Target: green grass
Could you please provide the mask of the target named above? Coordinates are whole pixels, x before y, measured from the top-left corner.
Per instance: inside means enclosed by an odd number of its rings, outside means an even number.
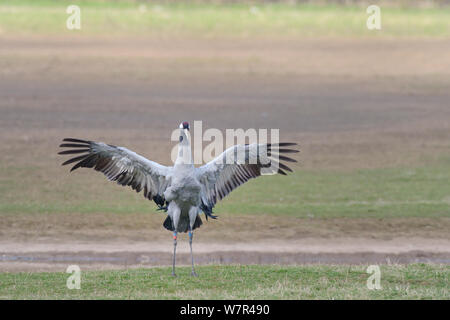
[[[245,37],[254,36],[269,36],[273,37],[292,36],[316,37],[321,36],[399,36],[426,37],[430,36],[445,37],[450,36],[450,8],[430,8],[426,9],[382,7],[382,31],[369,31],[366,27],[367,14],[364,7],[349,7],[330,5],[323,6],[311,5],[263,4],[254,6],[247,4],[190,4],[184,3],[158,4],[143,4],[137,1],[85,1],[5,0],[0,3],[0,34],[34,34],[67,35],[71,34],[108,35],[150,35],[184,36],[188,35],[212,37],[219,36]],[[64,11],[69,4],[78,4],[82,11],[81,16],[82,30],[70,31],[66,29],[66,21],[68,14]]]
[[[351,171],[305,170],[298,168],[296,172],[288,176],[267,176],[252,180],[235,190],[225,199],[217,204],[215,212],[219,214],[264,214],[303,217],[450,217],[450,163],[444,160],[438,164],[431,164],[422,167],[408,168],[365,169]],[[119,214],[132,213],[146,213],[154,211],[156,206],[129,188],[124,188],[108,181],[101,174],[84,169],[71,174],[57,167],[51,170],[38,167],[19,167],[7,166],[0,168],[0,213],[69,213],[73,212],[86,213],[106,212]]]
[[[81,273],[81,290],[70,290],[65,286],[69,274],[63,272],[47,273],[0,273],[0,299],[7,299],[449,299],[449,276],[450,266],[422,264],[381,266],[381,290],[369,290],[366,284],[369,276],[366,272],[367,266],[318,265],[308,266],[260,266],[256,265],[244,266],[240,265],[228,266],[202,266],[197,268],[199,278],[190,277],[190,267],[181,267],[177,268],[178,278],[170,277],[171,268],[134,269],[118,271],[89,271]]]
[[[353,172],[323,171],[301,171],[288,178],[280,176],[269,177],[266,182],[262,179],[255,182],[244,191],[232,194],[217,211],[222,212],[237,212],[241,210],[252,213],[263,212],[271,214],[298,216],[313,215],[317,217],[372,217],[427,216],[450,216],[450,174],[447,166],[436,167],[375,169],[369,170],[357,170]],[[270,185],[270,194],[267,193]]]

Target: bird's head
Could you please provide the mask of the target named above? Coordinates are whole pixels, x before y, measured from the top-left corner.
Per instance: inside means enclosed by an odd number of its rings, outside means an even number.
[[[185,121],[181,123],[180,122],[179,128],[185,130],[183,129],[189,130],[189,123]]]
[[[188,143],[189,133],[189,123],[185,121],[185,122],[180,123],[179,127],[180,129],[180,135],[179,139],[180,143]]]

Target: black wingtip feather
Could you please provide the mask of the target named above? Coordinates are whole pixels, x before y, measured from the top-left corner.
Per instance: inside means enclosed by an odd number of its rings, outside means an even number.
[[[71,150],[67,150],[59,152],[58,153],[59,155],[72,154],[76,154],[81,153],[88,152],[91,150],[89,149],[73,149]]]
[[[280,149],[276,150],[271,150],[279,153],[296,153],[300,152],[299,150],[291,149]]]
[[[65,143],[64,144],[60,144],[59,147],[67,147],[80,148],[84,148],[89,147],[85,144],[81,144],[69,143],[70,144]]]
[[[282,169],[286,170],[290,172],[293,172],[293,170],[286,165],[282,163],[279,163],[279,167]]]
[[[73,171],[80,167],[87,167],[91,168],[94,166],[95,162],[89,162],[92,160],[97,156],[94,154],[88,155],[90,154],[86,155],[84,159],[73,166],[70,171],[72,172]]]
[[[292,142],[283,142],[279,143],[275,143],[273,144],[271,143],[267,144],[267,146],[272,147],[281,147],[292,146],[296,146],[299,144]]]
[[[72,158],[68,160],[61,164],[63,165],[63,166],[74,162],[82,160],[89,156],[89,154],[85,154],[87,155],[84,155]]]
[[[298,162],[297,160],[290,158],[286,156],[280,155],[278,155],[278,158],[281,160],[289,162]]]
[[[91,142],[89,141],[79,139],[71,138],[64,138],[63,141],[72,142],[81,143],[88,144]]]

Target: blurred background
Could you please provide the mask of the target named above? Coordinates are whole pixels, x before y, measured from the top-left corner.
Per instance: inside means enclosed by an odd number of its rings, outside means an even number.
[[[85,169],[70,175],[57,151],[61,139],[68,137],[95,140],[126,147],[154,161],[170,166],[171,132],[183,121],[203,120],[203,128],[279,128],[282,140],[299,142],[301,151],[294,175],[264,177],[245,184],[216,206],[217,221],[208,221],[197,231],[193,249],[198,263],[345,263],[356,264],[402,262],[450,262],[450,1],[157,1],[95,1],[1,0],[0,5],[0,254],[0,271],[64,270],[69,260],[86,268],[121,268],[125,266],[171,264],[172,236],[161,226],[166,216],[140,194],[107,181],[101,174]],[[370,3],[381,7],[381,30],[369,30],[366,25]],[[68,6],[74,4],[81,9],[81,30],[66,28]],[[179,262],[189,264],[187,240],[182,237]]]

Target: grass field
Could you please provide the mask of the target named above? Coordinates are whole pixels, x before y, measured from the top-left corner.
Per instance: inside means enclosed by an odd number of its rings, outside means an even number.
[[[448,90],[450,82],[450,8],[405,8],[382,4],[382,31],[366,30],[366,7],[326,5],[145,3],[137,1],[87,1],[5,0],[0,2],[0,271],[0,299],[183,299],[449,299],[450,157]],[[107,181],[101,174],[84,169],[69,174],[69,168],[59,166],[68,158],[56,155],[62,138],[69,137],[97,140],[126,147],[162,164],[169,165],[170,133],[182,121],[203,120],[205,127],[230,128],[279,128],[283,140],[299,142],[301,153],[291,175],[265,177],[252,180],[221,201],[214,210],[219,220],[205,222],[195,235],[194,254],[198,261],[199,278],[190,278],[188,267],[178,267],[178,279],[171,278],[169,267],[147,267],[168,265],[172,235],[161,226],[165,213],[155,212],[156,206],[131,190]],[[67,290],[65,268],[71,263],[82,266],[82,290]],[[381,290],[368,290],[366,268],[373,260],[381,265]],[[67,5],[80,5],[82,30],[66,30]],[[187,260],[185,237],[180,242],[180,263]],[[108,264],[101,261],[104,257],[123,258],[124,263]],[[267,262],[267,257],[286,265],[252,265]],[[146,265],[138,259],[143,256],[154,258]],[[330,264],[307,264],[310,259]]]
[[[335,266],[331,265],[299,266],[259,266],[255,265],[243,266],[202,266],[197,269],[200,276],[196,278],[190,277],[190,267],[178,267],[178,278],[170,277],[171,268],[132,269],[117,271],[97,271],[81,272],[81,289],[69,290],[66,286],[67,279],[70,275],[64,272],[44,273],[0,273],[0,299],[7,299],[215,299],[449,299],[449,266],[439,265],[413,264],[408,266],[392,265],[381,266],[380,290],[371,290],[367,289],[367,280],[370,274],[366,273],[367,266]]]
[[[241,37],[267,36],[276,37],[297,36],[310,37],[347,36],[374,36],[391,37],[396,36],[419,37],[447,37],[450,31],[450,8],[394,8],[390,6],[382,6],[382,24],[383,32],[373,33],[366,28],[367,15],[364,7],[344,7],[332,5],[304,5],[268,4],[257,5],[243,4],[193,4],[183,3],[157,4],[143,4],[137,1],[51,1],[5,0],[0,5],[0,34],[67,34],[71,32],[65,28],[65,22],[68,16],[65,11],[66,7],[71,4],[78,4],[82,11],[82,28],[78,33],[84,35],[103,34],[114,35],[141,34],[165,36],[179,36],[194,35],[204,37],[226,36]]]
[[[353,172],[326,170],[302,170],[297,167],[297,172],[287,177],[280,176],[266,177],[252,181],[235,191],[217,206],[216,213],[238,213],[244,215],[264,212],[265,214],[298,217],[363,217],[372,218],[395,217],[450,217],[450,184],[450,163],[445,159],[433,165],[406,168],[362,169]],[[58,193],[52,192],[55,181],[45,181],[40,177],[41,167],[0,167],[0,172],[6,178],[0,179],[0,213],[68,213],[72,212],[87,213],[107,212],[120,214],[127,213],[147,213],[153,211],[154,205],[143,199],[142,195],[108,182],[98,173],[92,175],[86,170],[71,175],[67,174],[57,181]],[[269,183],[273,189],[268,195],[264,190]],[[102,190],[98,190],[98,184],[103,185]]]

